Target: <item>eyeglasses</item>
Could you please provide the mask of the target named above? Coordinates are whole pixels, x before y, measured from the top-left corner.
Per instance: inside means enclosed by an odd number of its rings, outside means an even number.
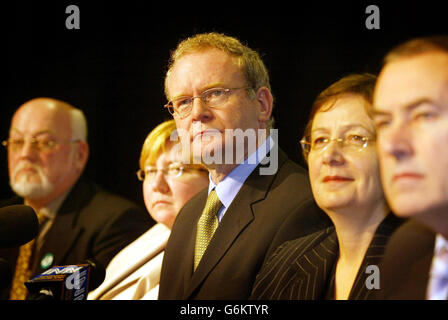
[[[243,89],[248,90],[254,88],[248,87],[241,87],[237,88],[213,88],[206,90],[199,95],[194,97],[182,96],[174,99],[168,102],[164,107],[168,109],[169,113],[172,115],[177,115],[181,118],[185,118],[191,113],[193,106],[194,99],[200,98],[204,105],[208,107],[215,107],[222,104],[226,103],[231,92],[237,90]]]
[[[320,151],[326,150],[330,143],[330,142],[335,141],[341,144],[342,149],[350,151],[357,151],[361,150],[365,148],[369,145],[370,141],[375,141],[375,138],[352,134],[354,135],[348,135],[344,138],[337,138],[319,137],[310,141],[310,137],[304,138],[300,141],[304,154],[308,155],[311,150]]]
[[[65,142],[58,142],[53,139],[41,138],[31,138],[29,141],[31,147],[39,152],[47,152],[51,151],[58,145],[65,143],[75,143],[81,140],[72,140]],[[2,145],[8,149],[13,152],[20,152],[23,148],[25,146],[26,140],[22,138],[16,139],[10,139],[2,141]]]
[[[171,166],[165,169],[158,169],[153,167],[149,167],[144,170],[142,169],[138,170],[136,173],[138,180],[143,181],[150,181],[154,179],[159,171],[161,171],[165,177],[174,178],[180,177],[184,172],[191,171],[202,171],[207,172],[207,170],[198,167],[186,166],[177,165],[175,166]]]

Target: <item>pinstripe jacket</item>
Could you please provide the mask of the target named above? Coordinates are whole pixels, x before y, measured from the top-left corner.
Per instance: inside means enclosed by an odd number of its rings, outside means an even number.
[[[250,299],[267,300],[317,300],[334,298],[334,282],[335,268],[339,252],[338,242],[334,226],[327,228],[309,235],[293,240],[284,243],[267,259],[257,276]],[[370,265],[378,265],[384,253],[384,249],[391,234],[403,221],[390,213],[378,227],[367,251],[350,293],[349,299],[361,300],[368,299],[372,291],[367,289],[365,283],[370,273],[366,273],[366,268]]]

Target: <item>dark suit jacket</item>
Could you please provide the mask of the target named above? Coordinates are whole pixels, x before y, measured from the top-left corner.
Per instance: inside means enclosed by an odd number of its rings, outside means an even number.
[[[197,268],[193,274],[193,262],[197,223],[206,202],[208,190],[203,190],[186,204],[179,214],[174,224],[166,249],[161,274],[159,299],[247,299],[250,294],[253,282],[269,247],[281,223],[306,200],[311,198],[308,176],[305,170],[287,158],[286,154],[279,150],[278,169],[275,175],[260,175],[258,166],[248,178],[227,210]],[[309,232],[298,227],[296,233]],[[302,218],[308,220],[308,214]]]
[[[426,299],[426,292],[429,279],[429,273],[434,253],[435,239],[435,233],[425,226],[412,219],[400,227],[394,234],[387,245],[384,258],[380,265],[381,277],[381,282],[380,289],[372,296],[374,299],[389,300],[422,300]]]
[[[52,265],[58,265],[77,264],[88,258],[95,258],[106,267],[110,260],[123,248],[149,229],[153,223],[148,213],[133,203],[103,190],[98,186],[81,178],[71,191],[58,211],[53,224],[45,237],[43,245],[37,256],[33,276],[44,272],[40,265],[41,260],[45,254],[50,253],[55,257]],[[0,249],[0,256],[7,260],[14,271],[19,248]],[[23,199],[17,197],[3,203],[2,206],[23,203]],[[7,300],[9,289],[1,293],[0,298]]]
[[[270,300],[317,300],[334,298],[334,280],[335,268],[339,254],[338,241],[334,225],[325,229],[285,243],[279,247],[266,261],[256,279],[251,297],[251,299]],[[391,214],[389,214],[378,227],[366,253],[350,293],[349,299],[367,299],[372,292],[366,288],[366,280],[370,273],[366,273],[366,268],[370,265],[378,265],[389,237],[402,221]]]

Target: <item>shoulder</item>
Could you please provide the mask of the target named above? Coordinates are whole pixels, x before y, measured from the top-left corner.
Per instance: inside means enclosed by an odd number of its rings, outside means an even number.
[[[429,271],[434,249],[435,237],[435,233],[428,228],[413,219],[411,219],[397,228],[390,238],[385,250],[384,256],[379,266],[381,274],[380,280],[381,288],[375,296],[376,299],[425,299],[425,293],[429,275]]]
[[[305,169],[298,164],[289,159],[285,153],[279,149],[278,158],[278,168],[275,173],[267,174],[263,174],[261,166],[256,168],[254,172],[248,178],[245,183],[245,187],[240,190],[249,191],[245,193],[250,193],[251,189],[261,195],[264,191],[263,198],[264,202],[263,205],[269,204],[275,207],[281,208],[289,213],[294,208],[305,200],[312,198],[311,190],[308,175]]]
[[[320,294],[322,285],[325,283],[325,275],[319,275],[322,273],[317,270],[330,270],[330,266],[337,255],[337,241],[333,226],[284,243],[278,247],[274,253],[266,260],[257,276],[252,292],[251,299],[316,299]]]
[[[433,250],[435,238],[435,233],[427,227],[413,219],[407,221],[395,230],[390,239],[387,248],[386,253],[392,255],[398,254],[401,256],[408,257],[410,253],[413,257],[423,255],[429,250]]]
[[[276,248],[272,254],[268,255],[261,269],[260,274],[274,273],[283,274],[290,272],[296,273],[297,268],[301,268],[300,267],[298,262],[309,252],[325,242],[329,242],[326,246],[328,252],[336,254],[338,245],[334,227],[331,226],[326,228],[292,240],[285,242]]]
[[[105,190],[101,188],[99,188],[95,195],[92,199],[91,205],[100,207],[106,209],[117,211],[129,209],[138,210],[142,210],[142,208],[135,203],[129,200],[122,196]]]
[[[154,252],[158,252],[160,247],[164,247],[171,230],[161,223],[157,223],[147,231],[120,251],[111,261],[106,269],[110,274],[114,274],[123,269],[123,265],[128,265],[142,258],[142,256],[148,255]]]
[[[279,227],[268,251],[268,254],[272,253],[279,245],[287,241],[304,237],[308,235],[316,234],[332,226],[333,226],[332,222],[325,212],[320,209],[312,198],[310,198],[298,204],[294,210],[285,218]]]
[[[322,242],[330,237],[334,238],[334,242],[337,244],[337,240],[334,236],[335,234],[335,230],[333,226],[328,227],[295,239],[291,240],[285,242],[276,249],[272,257],[276,256],[278,257],[273,259],[278,259],[279,257],[283,257],[283,259],[288,256],[292,256],[295,260],[296,259]]]
[[[102,211],[110,212],[113,211],[120,211],[128,209],[141,210],[143,209],[140,206],[121,195],[111,192],[105,189],[93,182],[84,180],[80,182],[82,187],[82,191],[76,189],[70,196],[76,197],[80,197],[80,193],[84,194],[85,198],[90,200],[85,202],[86,207],[98,208]]]
[[[392,236],[400,227],[402,225],[406,223],[407,219],[400,218],[396,216],[392,213],[389,213],[383,220],[377,228],[374,234],[373,238],[369,247],[369,251],[373,250],[377,255],[381,255],[378,253],[382,252],[381,256],[383,255],[384,249],[390,240]]]
[[[68,196],[60,211],[63,214],[69,212],[76,212],[77,216],[78,222],[85,225],[90,225],[94,223],[99,224],[113,224],[120,220],[124,225],[134,225],[141,223],[145,230],[154,224],[148,213],[142,207],[120,195],[115,194],[104,189],[91,181],[83,180],[78,182]]]
[[[289,184],[287,183],[293,184],[299,182],[309,183],[308,173],[307,170],[292,160],[279,148],[279,159],[278,170],[276,174],[278,176],[275,178],[284,183]]]

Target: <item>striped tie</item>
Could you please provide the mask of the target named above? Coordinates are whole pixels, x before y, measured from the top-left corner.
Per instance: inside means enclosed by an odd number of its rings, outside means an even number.
[[[215,188],[209,195],[204,209],[200,218],[197,225],[197,231],[195,248],[194,265],[194,271],[197,267],[202,258],[203,255],[215,231],[218,226],[218,221],[217,214],[220,209],[222,205],[216,193]]]
[[[16,266],[11,288],[9,300],[25,300],[27,294],[27,290],[24,284],[24,282],[28,281],[32,274],[32,257],[35,245],[35,238],[29,242],[21,246],[19,250],[19,254],[17,259]],[[40,226],[45,221],[46,217],[38,212],[37,215]]]

